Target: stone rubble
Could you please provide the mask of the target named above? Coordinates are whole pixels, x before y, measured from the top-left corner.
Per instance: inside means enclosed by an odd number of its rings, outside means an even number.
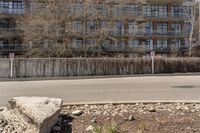
[[[164,104],[159,103],[151,104],[135,103],[137,104],[120,104],[112,105],[114,104],[99,105],[95,105],[69,106],[64,106],[62,112],[62,113],[66,114],[70,114],[83,115],[92,114],[95,116],[102,115],[106,116],[111,115],[111,116],[122,115],[125,113],[131,113],[138,112],[141,114],[145,114],[157,112],[162,111],[166,111],[171,113],[172,115],[178,113],[184,113],[184,111],[195,112],[199,112],[200,110],[200,104],[192,103],[188,104],[184,103],[180,103]]]
[[[62,100],[60,99],[41,97],[14,97],[16,98],[12,98],[9,102],[8,107],[4,109],[0,112],[0,120],[1,118],[0,127],[0,132],[3,133],[47,133],[51,132],[52,127],[57,123],[62,107]]]
[[[94,130],[94,127],[91,125],[89,125],[86,130],[86,131],[90,131]]]
[[[78,116],[82,115],[83,112],[80,110],[76,110],[72,112],[73,115]]]

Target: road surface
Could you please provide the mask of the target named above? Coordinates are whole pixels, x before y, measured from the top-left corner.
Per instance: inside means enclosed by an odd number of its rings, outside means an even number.
[[[60,80],[38,81],[26,81],[4,82],[0,82],[0,106],[4,106],[11,97],[18,96],[44,96],[62,98],[65,103],[102,102],[116,102],[143,101],[148,102],[161,101],[159,102],[166,101],[172,102],[177,101],[200,101],[200,76],[149,76],[147,77],[134,77],[116,78],[94,79],[86,79],[64,80]]]

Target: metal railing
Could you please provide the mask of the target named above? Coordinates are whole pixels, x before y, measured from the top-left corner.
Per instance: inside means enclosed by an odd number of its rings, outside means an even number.
[[[6,33],[4,32],[11,33],[19,33],[21,31],[19,29],[15,28],[0,28],[0,33]]]
[[[25,9],[18,9],[8,8],[4,8],[0,7],[0,14],[5,14],[10,15],[8,14],[15,15],[23,15],[25,13]]]
[[[22,49],[22,45],[20,44],[0,44],[0,51],[21,51]]]

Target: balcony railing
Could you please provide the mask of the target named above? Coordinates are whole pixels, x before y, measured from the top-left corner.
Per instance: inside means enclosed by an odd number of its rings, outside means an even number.
[[[162,36],[177,37],[187,37],[190,35],[188,33],[182,32],[178,33],[174,32],[160,32],[154,31],[156,32],[151,32],[147,33],[149,32],[143,32],[137,33],[134,35],[138,35],[151,36]]]
[[[146,0],[148,4],[149,3],[161,3],[164,4],[162,3],[166,4],[164,3],[177,4],[181,4],[185,1],[183,0]]]
[[[0,28],[0,33],[5,33],[6,32],[13,33],[20,32],[20,30],[16,28]]]
[[[179,32],[181,33],[175,32],[170,32],[172,31],[164,32],[156,32],[158,31],[152,32],[154,31],[150,32],[146,32],[141,30],[141,31],[131,33],[131,32],[128,31],[130,30],[126,30],[123,32],[116,32],[118,33],[112,32],[112,34],[113,36],[118,37],[131,36],[135,36],[135,37],[139,36],[146,37],[144,36],[148,37],[155,36],[166,37],[164,36],[169,37],[188,37],[189,35],[189,33],[185,32]]]
[[[0,44],[0,51],[22,51],[22,45],[20,44]]]
[[[13,15],[23,15],[25,13],[25,9],[16,9],[8,8],[4,8],[0,7],[0,14],[5,14],[10,15],[8,14]]]

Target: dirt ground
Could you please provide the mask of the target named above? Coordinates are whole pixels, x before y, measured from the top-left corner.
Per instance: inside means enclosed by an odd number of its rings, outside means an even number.
[[[140,104],[142,105],[111,105],[91,106],[85,105],[87,106],[69,106],[64,108],[60,117],[60,122],[58,122],[57,127],[60,126],[61,130],[59,131],[53,131],[53,133],[97,133],[92,131],[97,128],[101,128],[105,129],[111,125],[115,125],[115,132],[110,133],[200,133],[200,104],[189,104],[185,105],[185,104],[155,105],[146,105]],[[76,110],[80,111],[78,115],[72,112]]]

